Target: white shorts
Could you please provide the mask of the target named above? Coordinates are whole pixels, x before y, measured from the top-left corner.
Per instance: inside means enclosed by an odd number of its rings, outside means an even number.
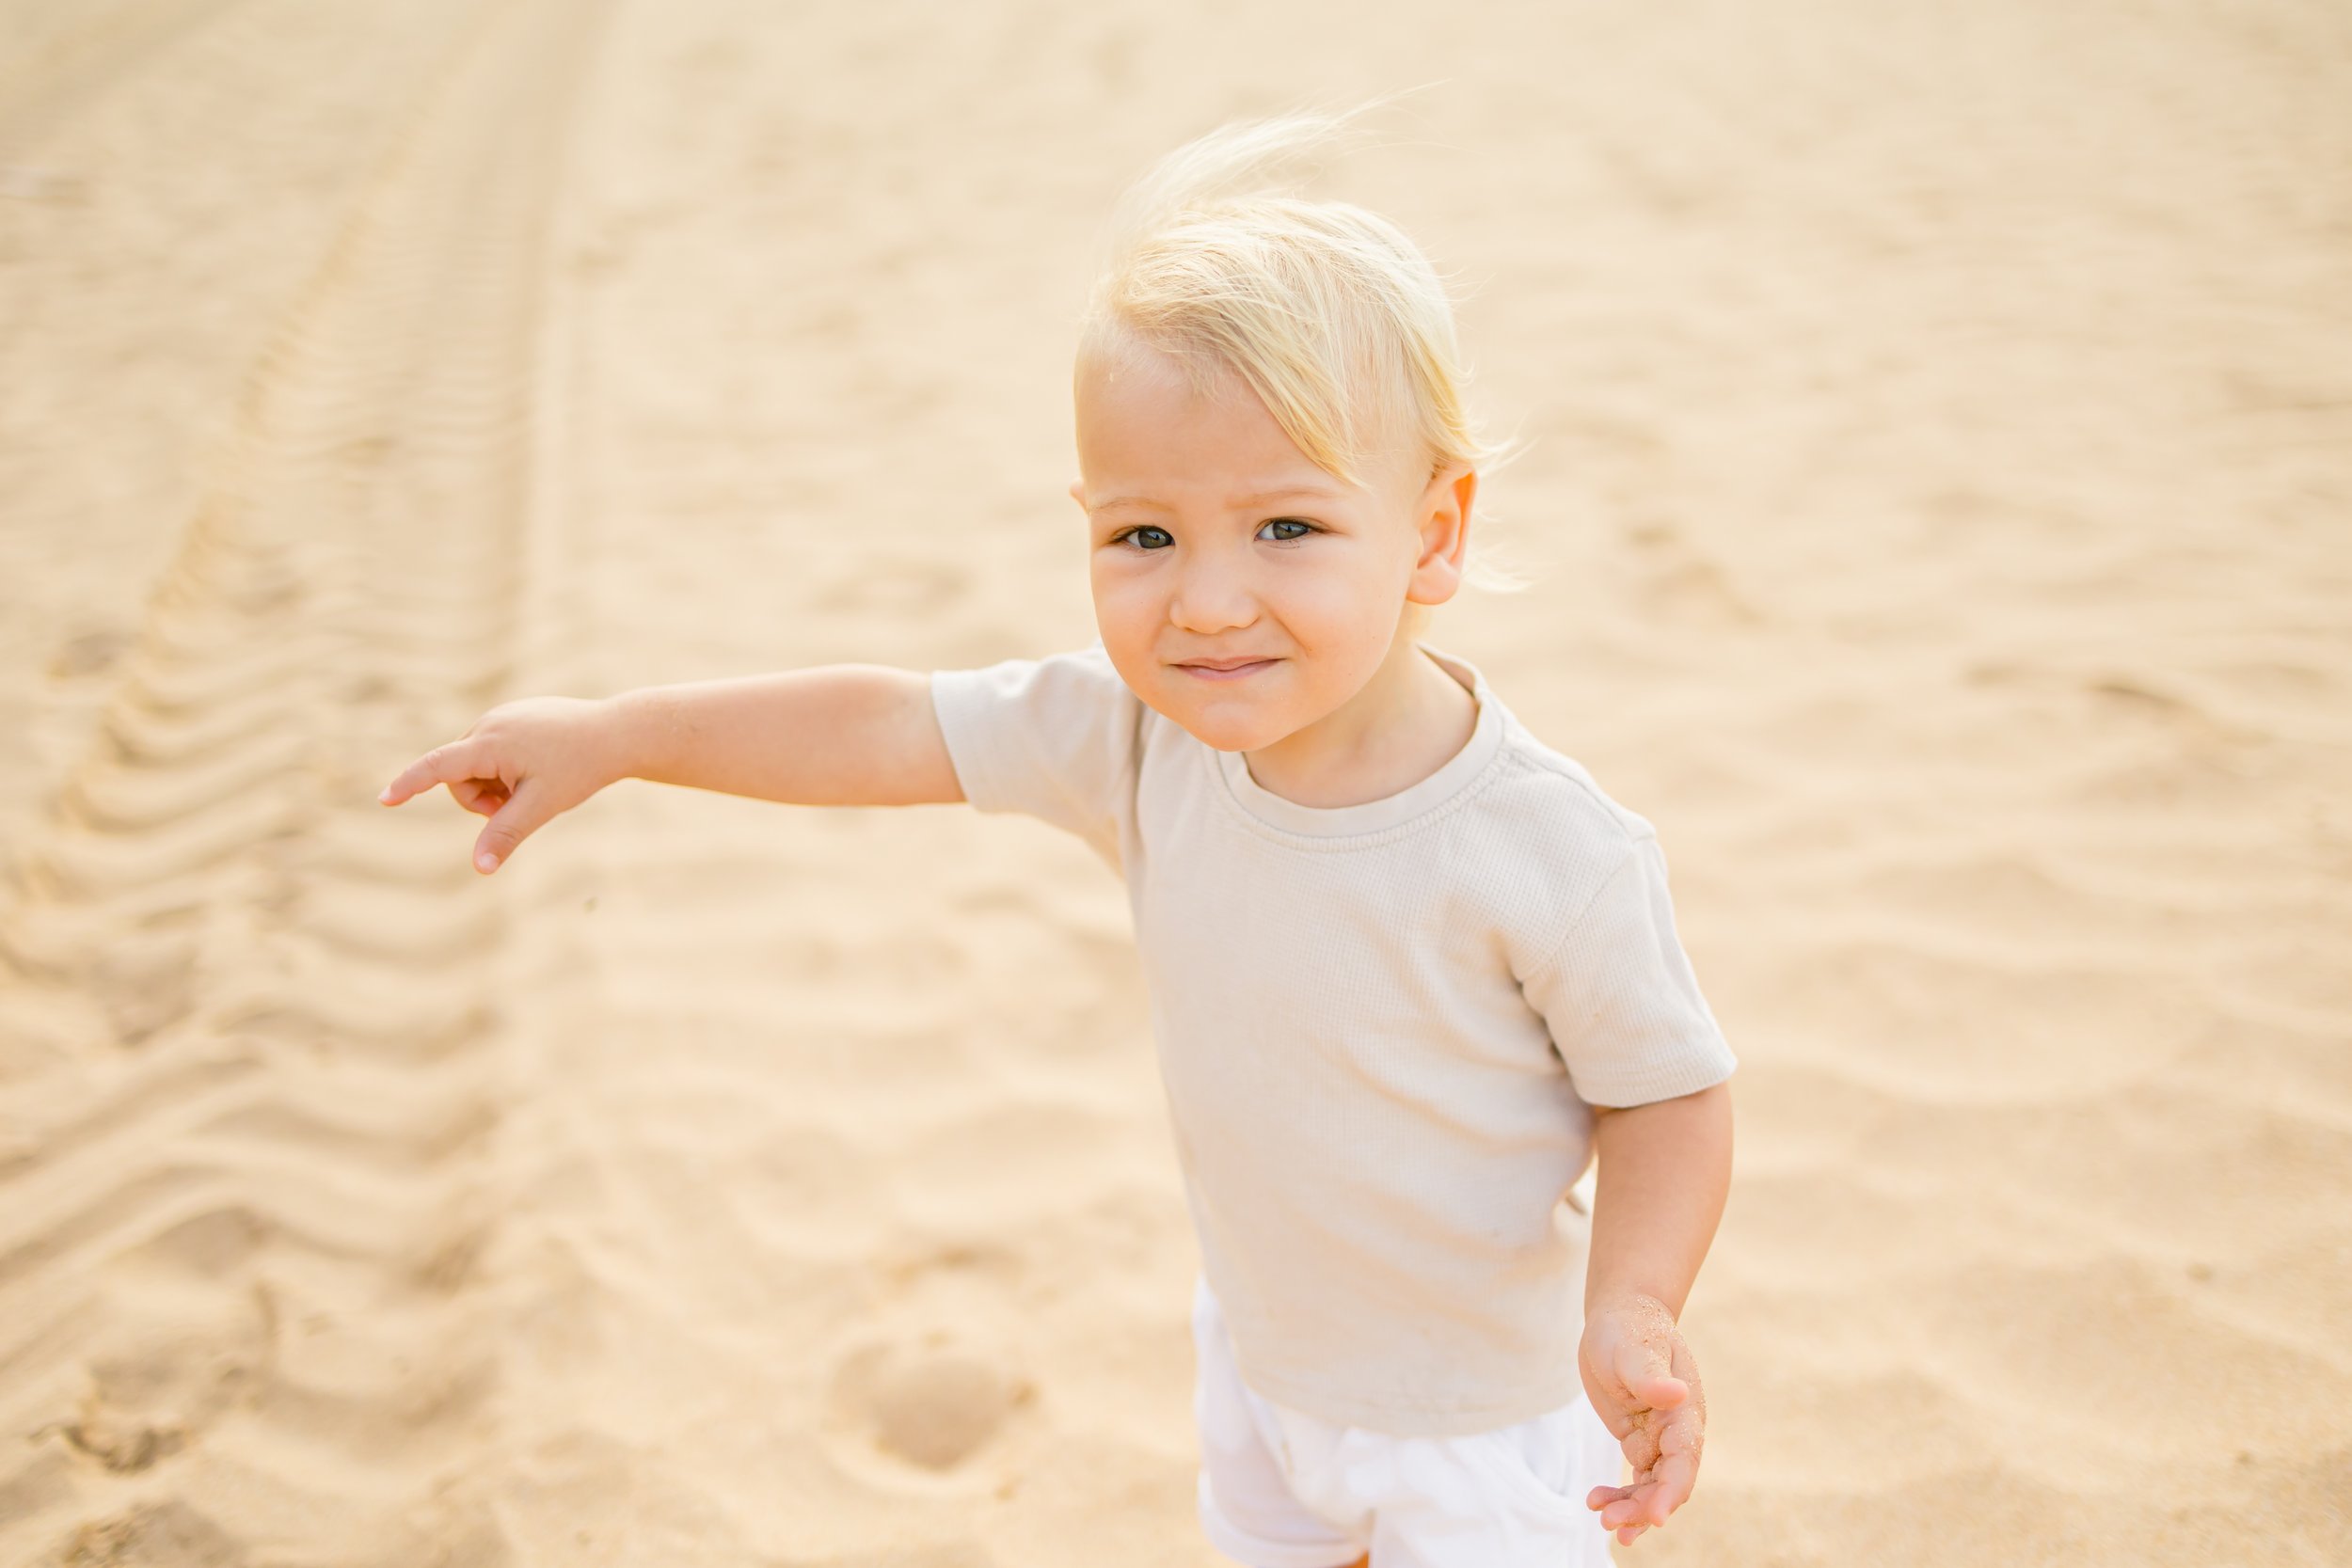
[[[1196,1285],[1192,1320],[1198,1360],[1195,1407],[1202,1455],[1197,1499],[1202,1528],[1216,1549],[1248,1568],[1345,1568],[1370,1551],[1373,1568],[1611,1568],[1610,1533],[1582,1501],[1593,1486],[1622,1484],[1623,1451],[1581,1393],[1570,1404],[1509,1427],[1463,1436],[1402,1436],[1329,1424],[1266,1401],[1241,1381],[1219,1305],[1202,1277]]]

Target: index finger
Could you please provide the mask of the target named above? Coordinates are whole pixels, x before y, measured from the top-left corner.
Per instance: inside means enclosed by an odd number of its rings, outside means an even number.
[[[481,776],[479,750],[474,742],[461,740],[438,747],[423,754],[396,776],[378,796],[380,803],[393,806],[438,784],[452,784]]]

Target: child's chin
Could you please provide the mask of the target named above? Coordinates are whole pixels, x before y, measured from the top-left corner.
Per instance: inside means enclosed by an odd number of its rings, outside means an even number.
[[[1187,711],[1165,714],[1205,745],[1221,752],[1250,752],[1275,743],[1290,731],[1260,716],[1211,709],[1205,712],[1197,706]]]
[[[1297,705],[1290,692],[1250,691],[1201,682],[1180,673],[1171,673],[1149,689],[1136,689],[1146,704],[1205,745],[1222,752],[1249,752],[1274,744],[1298,729],[1305,720],[1291,710]]]

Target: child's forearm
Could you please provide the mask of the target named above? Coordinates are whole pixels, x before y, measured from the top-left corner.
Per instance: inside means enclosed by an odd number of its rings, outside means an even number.
[[[1600,1303],[1633,1294],[1654,1297],[1677,1318],[1720,1220],[1731,1178],[1732,1117],[1728,1084],[1719,1084],[1698,1093],[1634,1107],[1597,1110],[1594,1137],[1598,1160],[1585,1297],[1588,1313]]]
[[[956,802],[963,799],[931,705],[928,674],[875,665],[837,664],[787,672],[639,689],[610,699],[623,776],[798,804],[882,805]]]

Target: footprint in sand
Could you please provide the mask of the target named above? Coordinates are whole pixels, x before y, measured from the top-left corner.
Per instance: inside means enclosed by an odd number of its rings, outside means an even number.
[[[845,1355],[834,1370],[828,1397],[835,1440],[848,1442],[860,1454],[878,1454],[930,1473],[953,1470],[987,1446],[1036,1392],[1032,1385],[977,1347],[961,1343],[942,1329],[913,1342],[882,1342],[861,1347]]]

